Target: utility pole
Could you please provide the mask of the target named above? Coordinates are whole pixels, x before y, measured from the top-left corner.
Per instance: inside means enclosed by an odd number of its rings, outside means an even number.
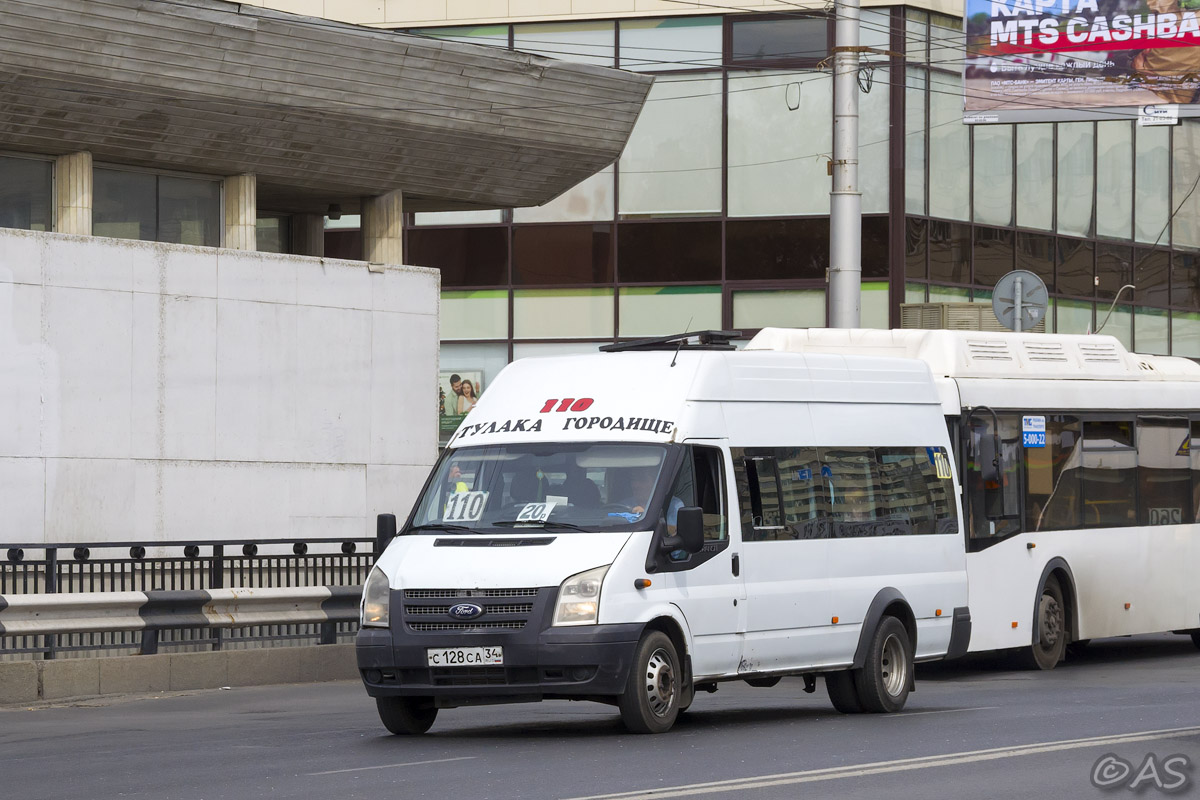
[[[858,176],[859,114],[858,80],[859,60],[859,0],[838,0],[835,5],[836,14],[835,45],[833,52],[834,84],[833,140],[830,239],[830,328],[854,328],[860,326],[861,272],[861,195]]]

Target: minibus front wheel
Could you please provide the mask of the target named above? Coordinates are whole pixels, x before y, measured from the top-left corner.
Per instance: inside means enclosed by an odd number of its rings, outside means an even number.
[[[669,636],[659,630],[649,630],[638,644],[625,689],[617,701],[623,722],[630,731],[636,733],[664,733],[672,727],[680,711],[684,693],[683,674],[675,647]]]
[[[434,722],[438,711],[431,698],[389,696],[376,698],[378,713],[382,723],[389,732],[396,735],[420,735],[428,731]]]

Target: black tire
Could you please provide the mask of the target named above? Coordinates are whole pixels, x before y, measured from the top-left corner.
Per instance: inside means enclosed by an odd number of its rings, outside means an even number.
[[[1066,623],[1065,607],[1060,586],[1056,577],[1052,576],[1048,577],[1038,598],[1035,616],[1035,626],[1034,635],[1038,639],[1022,654],[1028,668],[1042,670],[1051,670],[1063,659],[1069,634]]]
[[[827,693],[832,704],[837,711],[846,714],[862,713],[863,709],[850,669],[836,672],[826,673],[824,677]]]
[[[681,684],[682,672],[674,644],[668,636],[660,631],[648,631],[638,644],[625,690],[617,701],[623,722],[630,731],[636,733],[664,733],[672,727],[680,712],[684,693]]]
[[[396,735],[420,735],[428,731],[435,721],[438,711],[430,698],[408,697],[378,697],[376,700],[378,713],[382,723],[389,732]]]
[[[853,678],[860,702],[864,711],[872,713],[896,713],[904,708],[913,678],[913,647],[907,631],[902,622],[895,617],[885,616],[881,620],[869,644],[863,668],[853,672]]]

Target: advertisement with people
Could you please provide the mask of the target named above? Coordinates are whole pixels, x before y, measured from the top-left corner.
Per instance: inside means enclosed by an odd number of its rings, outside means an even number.
[[[443,443],[448,440],[468,413],[473,408],[482,392],[482,370],[459,370],[457,371],[443,371],[439,373],[438,390],[439,438]]]
[[[1193,106],[1200,97],[1200,2],[1196,0],[966,0],[965,121],[990,122],[1101,118],[1080,109],[1127,107],[1129,117],[1167,117],[1200,115],[1200,107]],[[1168,114],[1144,107],[1179,106]]]

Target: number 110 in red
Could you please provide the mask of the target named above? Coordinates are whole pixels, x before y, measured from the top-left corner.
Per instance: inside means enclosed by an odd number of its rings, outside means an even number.
[[[562,412],[572,411],[577,412],[581,412],[590,408],[593,403],[593,398],[567,398],[563,399],[548,399],[539,413],[549,413],[553,411]]]

